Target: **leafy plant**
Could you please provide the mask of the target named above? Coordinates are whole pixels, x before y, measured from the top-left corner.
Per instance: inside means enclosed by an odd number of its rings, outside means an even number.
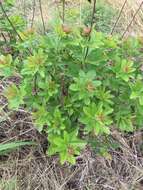
[[[130,84],[131,90],[130,100],[131,99],[137,99],[138,100],[140,105],[143,106],[143,91],[142,80],[136,80],[135,82]]]
[[[101,81],[95,80],[96,74],[94,71],[88,71],[88,73],[84,73],[84,71],[80,71],[79,73],[79,77],[78,78],[74,78],[74,82],[76,83],[70,85],[70,90],[78,93],[76,94],[75,92],[75,99],[82,100],[83,100],[85,104],[89,104],[90,102],[90,98],[94,97],[95,95],[95,91],[97,87],[101,85]]]
[[[83,110],[84,113],[80,120],[86,126],[85,130],[89,131],[88,132],[92,131],[97,135],[104,133],[106,134],[110,134],[110,131],[108,127],[112,122],[112,120],[107,116],[112,113],[113,110],[110,108],[103,108],[103,104],[101,103],[100,102],[97,106],[94,102],[87,107],[84,107]]]
[[[56,154],[54,153],[59,153],[61,162],[62,164],[66,162],[67,161],[73,164],[75,164],[75,155],[79,155],[80,154],[80,150],[85,146],[85,143],[81,140],[76,137],[78,135],[77,131],[72,132],[70,133],[66,133],[68,132],[64,131],[63,136],[50,136],[49,139],[50,143],[51,141],[51,146],[49,147],[48,154],[51,155]]]
[[[13,84],[6,89],[4,95],[5,93],[5,97],[7,97],[9,105],[10,110],[11,109],[13,109],[17,110],[19,107],[19,105],[24,103],[23,100],[23,98],[25,94],[25,92],[23,88],[19,89],[17,88],[15,84]]]
[[[50,146],[47,152],[50,155],[59,154],[62,165],[67,161],[74,164],[76,160],[76,157],[89,141],[92,137],[107,138],[111,135],[115,128],[124,132],[131,132],[142,126],[143,118],[143,88],[142,90],[143,77],[141,68],[142,64],[139,58],[141,48],[141,44],[139,39],[134,38],[123,41],[116,37],[110,37],[94,30],[89,32],[90,40],[81,30],[81,28],[74,28],[68,34],[63,26],[55,24],[50,32],[44,36],[33,33],[24,37],[22,41],[17,41],[15,49],[21,50],[21,54],[12,56],[8,55],[1,55],[0,61],[1,73],[1,78],[6,78],[11,76],[16,77],[20,76],[20,80],[19,84],[11,84],[5,89],[4,94],[8,101],[9,109],[18,110],[19,106],[24,106],[24,108],[32,113],[33,122],[38,131],[47,135]],[[101,146],[101,154],[108,155]],[[30,49],[29,53],[26,48]],[[136,52],[134,50],[136,45]]]
[[[131,61],[124,60],[120,60],[120,62],[116,64],[113,68],[113,70],[116,74],[117,79],[118,77],[121,78],[126,81],[129,81],[129,78],[131,78],[134,76],[132,75],[135,70],[135,68],[133,66],[133,62]]]
[[[12,57],[10,54],[6,56],[1,55],[0,58],[0,70],[1,68],[0,72],[0,76],[4,76],[7,77],[12,75],[14,71],[13,69],[12,62]]]

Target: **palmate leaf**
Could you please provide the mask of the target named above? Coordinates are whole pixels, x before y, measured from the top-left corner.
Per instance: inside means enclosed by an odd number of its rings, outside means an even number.
[[[119,111],[116,111],[115,116],[116,124],[118,128],[122,131],[127,132],[133,132],[134,128],[133,124],[134,116],[132,114],[129,106],[125,107],[127,108],[125,110],[123,105],[123,108],[122,106],[120,107],[118,106]]]
[[[116,74],[116,77],[119,78],[120,78],[126,82],[128,82],[130,78],[134,78],[134,75],[133,75],[136,70],[134,66],[134,63],[131,61],[124,59],[122,60],[119,61],[119,59],[117,63],[113,68],[113,72],[117,73]]]
[[[130,84],[131,92],[130,99],[138,99],[141,106],[142,104],[143,106],[143,81],[141,80],[137,80],[136,82],[132,84],[133,83]]]
[[[22,70],[22,74],[25,75],[29,75],[34,76],[37,72],[42,76],[40,77],[45,77],[45,72],[44,74],[45,69],[45,65],[47,58],[47,54],[46,56],[40,48],[38,51],[39,52],[34,52],[34,55],[29,56],[25,62],[24,66]]]
[[[20,105],[24,103],[23,100],[24,97],[26,93],[23,87],[19,88],[14,84],[11,84],[13,85],[7,87],[4,92],[4,96],[6,97],[8,101],[8,105],[10,109],[16,110],[18,109]]]
[[[91,99],[94,95],[95,97],[95,92],[97,87],[101,85],[101,81],[97,80],[96,79],[96,72],[94,71],[88,71],[86,74],[84,71],[80,71],[79,74],[80,75],[76,78],[74,78],[74,83],[70,85],[69,89],[75,93],[76,93],[77,96],[75,98],[79,100],[83,100],[86,105],[87,103],[87,106],[90,102],[90,97]]]
[[[49,125],[49,123],[50,125],[49,120],[51,120],[49,112],[48,113],[44,106],[40,106],[42,107],[39,107],[37,111],[32,113],[33,123],[34,121],[35,126],[39,132],[42,132],[44,125]]]
[[[58,136],[52,135],[49,136],[50,146],[47,152],[48,155],[53,155],[57,153],[59,153],[60,157],[60,161],[62,165],[63,164],[67,161],[72,164],[75,164],[76,160],[76,158],[75,156],[80,154],[80,150],[84,148],[86,144],[85,142],[77,137],[77,129],[76,131],[69,133],[66,131],[63,132],[63,135]]]
[[[110,134],[110,130],[109,127],[113,121],[112,120],[109,116],[113,111],[113,109],[109,107],[105,108],[104,108],[102,103],[100,103],[96,105],[95,103],[92,103],[88,106],[83,108],[83,113],[79,121],[85,125],[85,130],[88,132],[94,132],[96,135],[105,133],[106,134]]]
[[[1,55],[0,58],[0,68],[3,68],[11,65],[12,61],[12,56],[9,54],[6,56]]]
[[[118,124],[118,128],[119,127],[121,131],[132,132],[133,132],[134,129],[133,126],[132,122],[130,118],[122,118]]]
[[[29,142],[20,141],[17,141],[8,143],[2,144],[0,144],[0,155],[3,155],[20,147],[27,145],[35,145],[35,143],[33,142],[27,141]]]
[[[1,55],[0,58],[0,76],[4,77],[8,77],[13,75],[14,73],[14,68],[12,64],[12,60],[13,62],[12,57],[9,53],[8,55],[5,56]]]
[[[106,106],[110,105],[113,105],[113,101],[112,100],[114,96],[113,96],[109,90],[105,90],[107,89],[104,87],[100,87],[100,88],[96,90],[95,94],[96,96],[104,105],[104,106],[108,105]]]

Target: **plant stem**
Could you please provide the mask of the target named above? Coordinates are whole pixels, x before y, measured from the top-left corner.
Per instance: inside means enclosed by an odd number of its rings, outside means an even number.
[[[94,22],[94,18],[96,11],[96,5],[97,1],[95,0],[94,1],[92,14],[91,23],[90,28],[91,26],[91,31],[92,33]],[[85,50],[85,54],[83,64],[84,64],[88,55],[89,50],[89,46],[87,46],[87,48]],[[91,38],[89,34],[89,36],[87,42],[89,42]]]
[[[41,17],[44,31],[44,35],[46,31],[45,25],[43,13],[41,0],[39,0],[39,4]]]
[[[15,27],[9,18],[5,10],[1,1],[0,2],[0,6],[3,13],[5,17],[11,26],[13,30],[19,38],[22,42],[22,39],[18,32],[17,31]]]
[[[0,1],[0,6],[4,16],[7,20],[12,28],[16,35],[18,36],[19,40],[23,42],[23,40],[17,31],[14,25],[9,18],[4,8],[1,0]],[[32,53],[30,49],[28,48],[27,48],[30,54],[32,55]]]
[[[133,16],[132,20],[130,22],[123,33],[121,37],[121,39],[123,39],[127,31],[128,31],[136,17],[140,10],[143,4],[143,1],[142,1],[139,7]]]
[[[34,77],[34,94],[37,95],[38,94],[37,89],[37,72]]]
[[[125,0],[123,5],[120,11],[117,19],[111,31],[111,36],[113,34],[119,20],[123,11],[125,6],[127,2],[127,0]]]
[[[62,20],[64,25],[65,19],[65,0],[63,0],[62,3],[63,3],[62,6],[63,10],[62,15]]]
[[[94,18],[96,10],[96,0],[94,0],[93,8],[91,21],[91,30],[93,28],[94,20]]]
[[[6,44],[7,42],[7,40],[3,32],[1,32],[1,34],[5,42]]]
[[[36,6],[36,2],[37,1],[33,0],[33,9],[32,16],[31,25],[31,29],[33,27],[35,15]]]

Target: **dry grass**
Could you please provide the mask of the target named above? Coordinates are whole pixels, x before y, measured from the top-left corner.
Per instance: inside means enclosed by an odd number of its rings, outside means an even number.
[[[120,30],[120,26],[121,26],[121,30],[124,30],[130,22],[132,18],[139,6],[142,0],[128,0],[124,9],[120,20],[118,25],[117,26],[117,30],[121,31]],[[41,0],[42,4],[42,8],[45,22],[45,26],[46,25],[48,29],[48,25],[49,23],[54,16],[55,18],[55,10],[60,3],[60,1],[56,0]],[[128,32],[128,34],[137,34],[142,35],[143,29],[143,6],[139,13],[136,17],[130,28]],[[18,9],[22,11],[30,21],[32,17],[32,1],[30,0],[17,0],[18,3],[17,4]],[[36,1],[35,21],[35,26],[39,28],[41,28],[42,22],[41,24],[41,19],[39,9],[39,1]],[[114,9],[120,10],[125,0],[105,0],[105,2],[110,4]],[[87,0],[78,0],[74,1],[68,0],[66,1],[68,6],[71,4],[80,10],[80,6],[84,7],[85,2],[87,2]],[[115,19],[114,17],[113,20]],[[113,27],[112,25],[111,28]]]
[[[110,160],[104,158],[99,156],[95,155],[95,153],[89,149],[85,150],[82,154],[78,159],[76,165],[72,166],[67,165],[61,166],[57,157],[47,158],[43,152],[44,151],[39,142],[35,152],[35,148],[28,149],[27,147],[12,153],[7,157],[3,158],[1,156],[0,169],[0,173],[3,184],[13,184],[13,188],[9,189],[8,190],[142,190],[143,188],[142,184],[143,178],[143,153],[138,148],[138,143],[134,141],[135,136],[131,136],[127,138],[122,137],[119,133],[116,133],[115,138],[122,144],[121,149],[117,151],[111,150],[112,159]],[[38,142],[39,138],[34,133],[26,133],[30,136]],[[6,185],[0,190],[7,190]],[[20,134],[15,128],[15,133]],[[22,138],[27,138],[25,133],[25,136]],[[21,132],[22,134],[22,127]]]
[[[130,22],[133,16],[137,10],[139,6],[142,1],[143,0],[128,0],[126,4],[122,14],[124,19],[124,21],[122,18],[121,22],[125,23],[124,27],[126,28],[126,27]],[[136,17],[129,31],[128,32],[130,33],[134,32],[140,35],[142,35],[143,29],[143,6],[139,13]],[[123,5],[125,1],[126,0],[107,0],[109,4],[110,4],[115,8],[119,10],[120,10]]]

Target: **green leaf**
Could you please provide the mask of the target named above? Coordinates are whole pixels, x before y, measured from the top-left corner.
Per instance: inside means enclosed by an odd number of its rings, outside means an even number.
[[[91,103],[88,107],[84,107],[83,110],[84,113],[80,119],[81,123],[85,124],[86,128],[84,128],[88,131],[94,131],[96,134],[97,136],[100,132],[101,134],[104,133],[109,134],[110,132],[108,131],[110,131],[108,127],[112,122],[112,121],[108,115],[110,115],[113,111],[113,109],[108,107],[109,108],[103,108],[103,104],[101,103],[97,105],[93,103]]]
[[[49,118],[51,117],[49,113],[47,111],[44,106],[39,106],[38,110],[37,111],[32,113],[33,120],[35,125],[39,132],[42,132],[44,125],[49,125],[50,121],[49,123]]]
[[[14,73],[14,67],[12,65],[12,56],[9,54],[6,56],[1,55],[0,58],[0,76],[7,77],[12,76]]]
[[[142,80],[138,80],[134,83],[132,83],[130,84],[131,92],[130,99],[138,99],[141,106],[142,104],[143,106],[143,84]]]
[[[88,105],[90,102],[90,98],[94,97],[95,95],[96,88],[101,85],[101,81],[99,81],[95,79],[96,77],[96,73],[93,71],[89,71],[86,73],[83,72],[85,71],[81,71],[79,72],[79,76],[78,78],[74,78],[74,83],[70,85],[69,89],[74,92],[76,96],[75,97],[79,100],[84,100],[84,103]]]
[[[77,138],[77,131],[76,131],[69,133],[66,130],[65,132],[64,130],[63,135],[62,134],[59,136],[51,135],[49,139],[50,143],[49,151],[47,151],[48,154],[53,155],[57,153],[59,153],[60,157],[61,164],[63,164],[67,161],[72,164],[75,164],[76,158],[75,156],[80,154],[80,150],[83,149],[86,144],[85,142]]]
[[[46,66],[47,54],[46,56],[43,52],[43,50],[39,49],[38,52],[35,52],[34,55],[28,57],[26,61],[25,62],[22,72],[23,75],[32,75],[32,76],[36,74],[38,71],[43,78],[45,76],[44,71],[45,70],[44,67]]]
[[[23,87],[19,87],[21,88],[19,90],[15,84],[11,84],[13,85],[7,87],[4,92],[4,96],[6,97],[8,101],[9,107],[11,109],[17,110],[18,109],[20,105],[24,104],[23,99],[26,93]]]
[[[139,97],[139,101],[140,105],[143,105],[143,95]]]
[[[123,79],[125,82],[128,82],[130,78],[134,78],[133,72],[134,73],[136,69],[132,66],[135,64],[131,61],[130,61],[123,59],[124,60],[120,60],[120,62],[119,62],[114,66],[113,71],[116,73],[116,77],[119,78]]]
[[[33,142],[28,142],[18,141],[14,141],[16,142],[12,142],[3,144],[0,145],[0,155],[6,154],[6,153],[14,150],[20,147],[28,145],[35,145],[35,143]]]

